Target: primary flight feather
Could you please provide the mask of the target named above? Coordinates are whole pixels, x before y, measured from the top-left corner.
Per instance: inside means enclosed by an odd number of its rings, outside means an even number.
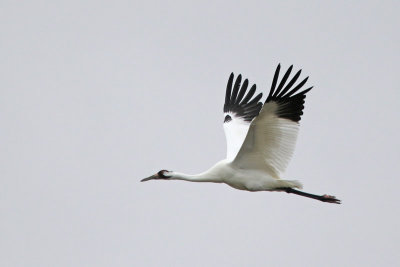
[[[299,195],[319,200],[324,202],[340,204],[340,200],[331,195],[316,195],[300,191],[294,188],[302,188],[302,184],[296,180],[289,180],[281,179],[281,175],[285,170],[291,158],[295,147],[299,126],[299,122],[303,113],[306,94],[313,88],[302,89],[308,80],[308,76],[296,84],[301,74],[301,70],[297,71],[293,77],[289,79],[293,66],[290,66],[279,81],[280,71],[280,63],[276,69],[269,93],[264,103],[260,102],[263,93],[256,94],[256,84],[252,85],[249,90],[249,82],[246,78],[242,84],[242,76],[238,75],[235,81],[233,72],[229,77],[226,90],[224,108],[224,128],[227,146],[227,154],[225,159],[217,163],[207,171],[196,175],[190,175],[172,171],[163,170],[140,181],[157,180],[182,180],[196,182],[203,182],[224,183],[236,189],[251,191],[280,191]]]

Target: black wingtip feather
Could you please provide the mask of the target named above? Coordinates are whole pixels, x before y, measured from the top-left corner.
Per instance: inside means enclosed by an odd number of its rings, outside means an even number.
[[[286,93],[293,85],[297,80],[300,75],[302,70],[300,69],[290,81],[285,87],[279,94],[278,97],[280,97],[286,94]]]
[[[303,113],[304,106],[306,95],[313,87],[310,87],[298,93],[297,92],[304,86],[308,79],[308,76],[304,79],[293,88],[292,88],[300,76],[302,70],[299,70],[290,80],[286,85],[286,83],[294,66],[292,64],[285,73],[278,85],[279,75],[281,64],[279,63],[275,71],[270,91],[266,100],[265,103],[274,102],[278,104],[276,115],[281,118],[285,118],[295,122],[299,122]],[[262,92],[253,97],[256,91],[256,85],[252,85],[249,91],[247,91],[248,85],[248,81],[246,78],[241,86],[242,76],[238,75],[234,84],[233,85],[234,76],[233,71],[228,80],[225,99],[224,112],[229,113],[230,112],[246,121],[252,121],[259,113],[262,108],[263,104],[259,101],[262,97]],[[225,122],[229,122],[233,119],[230,115],[226,115]]]
[[[236,79],[235,84],[234,83],[232,94],[230,100],[233,103],[235,103],[238,92],[241,84],[241,81],[242,77],[240,73]]]
[[[298,90],[302,88],[307,81],[309,77],[306,77],[303,81],[298,84],[298,85],[285,95],[281,97],[287,98],[290,97],[295,94]]]
[[[250,89],[246,96],[241,103],[242,104],[246,104],[251,98],[254,94],[256,90],[256,85],[254,84]]]
[[[229,78],[227,85],[225,100],[224,109],[224,113],[233,113],[236,116],[241,118],[246,121],[252,121],[259,113],[262,107],[262,103],[258,101],[262,98],[262,93],[259,94],[252,99],[252,98],[255,93],[256,89],[256,85],[253,85],[246,94],[249,82],[246,78],[241,86],[242,75],[238,75],[232,89],[232,86],[234,77],[232,72]],[[230,122],[233,118],[228,114],[225,115],[224,122],[226,123]]]
[[[291,65],[286,72],[283,77],[280,83],[279,84],[278,88],[276,90],[273,95],[273,97],[277,97],[281,90],[285,84],[292,70],[293,66],[294,65]]]
[[[290,66],[284,75],[279,84],[277,88],[276,87],[280,69],[280,63],[275,72],[273,80],[270,91],[265,103],[271,102],[275,102],[279,105],[276,111],[276,115],[281,118],[285,118],[291,120],[295,122],[299,122],[303,113],[304,105],[305,101],[304,100],[306,96],[305,94],[313,88],[313,87],[304,90],[299,93],[296,92],[301,89],[307,81],[309,77],[307,77],[296,86],[292,90],[292,87],[299,77],[301,72],[301,69],[296,73],[286,86],[285,85],[289,77],[293,67],[293,65]]]
[[[267,98],[268,100],[271,96],[272,98],[272,95],[275,89],[277,81],[279,76],[280,68],[280,63],[279,63],[276,69],[273,79],[271,86],[271,89],[269,94]]]
[[[230,100],[232,86],[234,75],[234,73],[232,72],[229,77],[227,85],[225,99],[225,103],[229,102]]]
[[[247,104],[250,106],[257,102],[261,99],[263,94],[261,93],[259,93],[255,98],[254,96],[253,100],[252,100]]]
[[[235,101],[235,104],[239,104],[241,101],[247,89],[248,85],[248,79],[244,79],[246,80],[244,81],[237,97]]]

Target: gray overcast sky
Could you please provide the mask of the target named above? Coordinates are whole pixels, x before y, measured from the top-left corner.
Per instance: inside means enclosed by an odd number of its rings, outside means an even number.
[[[0,266],[397,266],[399,261],[400,236],[399,197],[399,73],[399,1],[201,1],[13,1],[3,0],[0,5],[1,53],[0,90]],[[280,62],[285,69],[291,64],[310,76],[309,84],[315,86],[308,96],[295,154],[284,177],[301,180],[308,192],[333,194],[344,201],[342,205],[333,205],[282,193],[252,193],[235,190],[225,185],[176,182],[157,182],[139,183],[140,179],[164,168],[187,173],[201,172],[225,156],[222,108],[226,83],[230,72],[241,73],[265,92],[269,89],[275,67]]]

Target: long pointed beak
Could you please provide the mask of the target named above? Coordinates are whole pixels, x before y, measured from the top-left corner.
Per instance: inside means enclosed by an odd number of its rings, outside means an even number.
[[[157,179],[157,175],[152,175],[152,176],[142,179],[141,182],[149,181],[150,180]]]

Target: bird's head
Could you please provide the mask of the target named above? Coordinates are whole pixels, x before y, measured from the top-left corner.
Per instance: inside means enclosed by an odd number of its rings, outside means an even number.
[[[166,180],[172,177],[172,172],[170,171],[164,170],[160,170],[160,171],[153,175],[148,177],[141,180],[141,182],[143,182],[151,180]]]

